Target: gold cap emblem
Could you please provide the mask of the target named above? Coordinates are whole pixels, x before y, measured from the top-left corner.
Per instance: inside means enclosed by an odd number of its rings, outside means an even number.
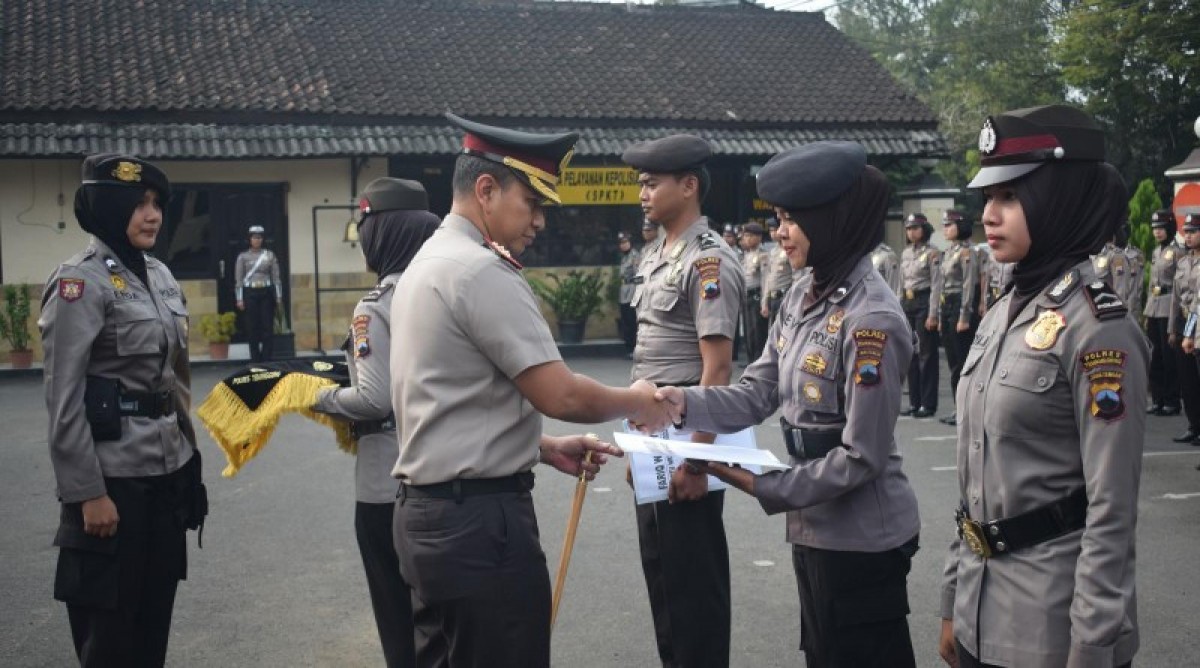
[[[140,182],[142,167],[134,163],[124,161],[120,161],[112,173],[113,177],[120,181],[129,182]]]

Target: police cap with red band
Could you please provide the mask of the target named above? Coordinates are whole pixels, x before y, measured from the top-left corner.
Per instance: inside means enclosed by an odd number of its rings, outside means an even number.
[[[1088,161],[1099,162],[1105,160],[1105,143],[1102,129],[1088,114],[1076,108],[1064,105],[1050,105],[1009,111],[987,119],[979,135],[979,148],[982,168],[967,188],[981,188],[1018,179],[1046,164],[1059,161]]]
[[[574,147],[580,136],[577,132],[552,133],[533,133],[492,126],[462,118],[452,113],[446,113],[445,117],[453,124],[465,131],[462,153],[507,166],[511,169],[518,178],[541,196],[556,204],[562,202],[557,190],[558,180],[574,152]]]
[[[1169,228],[1174,232],[1176,219],[1172,209],[1160,209],[1152,214],[1150,223],[1152,228]]]

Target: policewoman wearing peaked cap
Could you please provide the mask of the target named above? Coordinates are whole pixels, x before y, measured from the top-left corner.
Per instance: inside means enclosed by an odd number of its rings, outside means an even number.
[[[351,387],[323,390],[313,409],[353,421],[357,445],[355,479],[355,530],[386,663],[389,668],[415,666],[414,632],[409,587],[402,577],[392,535],[393,510],[399,484],[390,474],[399,453],[395,416],[392,411],[390,366],[391,338],[391,304],[396,295],[395,286],[416,253],[441,223],[436,215],[428,211],[428,197],[422,183],[394,178],[379,178],[367,185],[359,198],[359,238],[368,269],[376,273],[380,282],[356,304],[348,337],[343,345],[351,375]]]
[[[182,291],[165,265],[145,254],[155,243],[171,188],[167,178],[156,166],[132,156],[101,153],[83,161],[83,182],[75,197],[75,215],[81,227],[93,236],[86,249],[61,264],[47,279],[39,324],[45,355],[45,392],[49,418],[48,442],[62,516],[54,542],[60,549],[53,596],[66,603],[75,650],[82,666],[163,666],[177,585],[187,574],[185,530],[199,527],[207,509],[194,430],[189,417],[191,398],[187,345],[188,315]]]
[[[959,536],[951,546],[943,574],[941,655],[951,666],[1104,667],[1128,665],[1138,647],[1135,584],[1135,530],[1145,415],[1148,352],[1146,340],[1111,287],[1097,278],[1091,259],[1125,218],[1128,195],[1119,173],[1105,161],[1103,132],[1088,114],[1069,106],[1055,105],[1009,111],[986,120],[979,138],[982,168],[968,187],[982,189],[986,203],[982,220],[995,260],[1016,263],[1012,288],[986,313],[964,363],[957,398],[958,422]]]
[[[854,142],[819,142],[786,151],[772,158],[757,175],[758,196],[775,206],[780,220],[780,244],[794,269],[811,267],[812,275],[785,296],[762,357],[748,368],[738,384],[726,387],[662,388],[659,393],[686,428],[727,434],[759,423],[781,409],[781,425],[792,468],[759,475],[715,463],[701,467],[755,497],[768,515],[787,511],[787,540],[791,543],[800,603],[800,645],[809,667],[902,667],[915,665],[908,627],[907,573],[918,546],[919,520],[915,495],[906,477],[893,432],[899,414],[901,378],[912,354],[912,333],[896,296],[872,265],[870,254],[882,240],[890,188],[882,172],[866,164],[865,150]]]

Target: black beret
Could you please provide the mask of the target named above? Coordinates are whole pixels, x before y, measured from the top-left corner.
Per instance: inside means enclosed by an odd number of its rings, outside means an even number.
[[[1175,217],[1172,209],[1161,209],[1153,213],[1151,219],[1151,228],[1157,228],[1175,227]]]
[[[641,172],[671,174],[698,170],[703,167],[712,154],[711,146],[707,141],[694,135],[678,134],[654,140],[639,142],[628,147],[622,154],[622,161]]]
[[[923,213],[917,212],[908,215],[905,219],[905,227],[908,228],[923,226],[929,222],[926,216]]]
[[[541,195],[556,203],[561,201],[557,191],[558,180],[574,152],[574,147],[580,137],[578,132],[551,133],[534,133],[493,126],[465,119],[447,112],[444,116],[453,124],[465,131],[462,153],[474,156],[507,166],[526,184]]]
[[[89,155],[83,162],[81,171],[82,185],[95,185],[151,188],[158,192],[161,206],[165,207],[170,197],[170,183],[164,172],[151,163],[134,156],[111,153]]]
[[[374,180],[367,185],[359,196],[358,203],[360,211],[364,214],[376,213],[392,210],[414,210],[427,211],[429,207],[427,193],[423,185],[418,181],[387,177]]]
[[[848,190],[862,174],[867,164],[866,151],[859,143],[845,141],[820,141],[786,150],[772,157],[757,173],[756,184],[758,195],[769,203],[787,210],[801,210],[813,208],[832,201]]]
[[[1187,214],[1182,227],[1183,231],[1195,231],[1200,230],[1200,214]]]
[[[748,233],[760,235],[764,234],[764,230],[762,226],[756,222],[752,222],[744,225],[742,229],[743,233]]]
[[[1014,180],[1031,172],[1043,165],[1055,161],[1103,161],[1105,157],[1105,144],[1102,130],[1090,115],[1076,108],[1065,105],[1049,105],[1010,111],[986,119],[979,136],[978,146],[981,157],[981,168],[967,188],[981,188]]]

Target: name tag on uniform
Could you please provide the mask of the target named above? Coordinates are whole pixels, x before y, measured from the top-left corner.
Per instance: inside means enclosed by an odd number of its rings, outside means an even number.
[[[645,276],[638,275],[629,281],[630,284],[637,285],[643,284],[645,281]]]

